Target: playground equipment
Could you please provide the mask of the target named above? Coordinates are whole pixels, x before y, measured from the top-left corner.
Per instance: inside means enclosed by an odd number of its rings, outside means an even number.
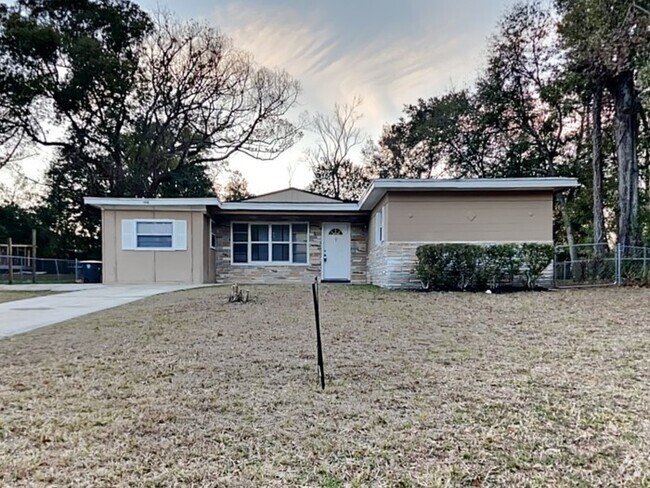
[[[31,275],[32,283],[36,282],[37,271],[36,267],[37,263],[37,255],[36,230],[32,230],[32,244],[14,244],[9,237],[7,244],[0,244],[0,275],[8,274],[8,284],[13,284],[15,276],[19,274],[20,276]]]

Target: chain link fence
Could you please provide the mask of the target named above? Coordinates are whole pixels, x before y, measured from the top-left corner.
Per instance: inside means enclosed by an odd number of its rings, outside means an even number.
[[[39,283],[74,283],[81,280],[81,266],[78,260],[59,259],[34,258],[23,256],[14,256],[0,255],[0,284]]]
[[[612,248],[606,247],[597,252],[597,246],[593,244],[577,244],[572,247],[565,245],[555,247],[554,266],[554,282],[556,287],[600,286],[623,285],[641,285],[649,284],[650,262],[650,248],[638,246],[623,246],[619,244]]]

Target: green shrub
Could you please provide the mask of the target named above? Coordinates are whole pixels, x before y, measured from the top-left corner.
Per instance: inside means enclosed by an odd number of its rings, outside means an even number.
[[[498,288],[504,280],[509,284],[513,283],[515,276],[520,275],[520,267],[519,246],[514,244],[498,244],[498,245],[485,246],[483,267],[486,278],[486,287],[492,289]]]
[[[424,289],[428,289],[434,286],[444,288],[451,286],[451,278],[447,270],[449,262],[445,247],[434,245],[419,246],[416,252],[417,261],[416,270],[416,276],[421,283]]]
[[[476,288],[478,263],[481,253],[481,246],[465,244],[435,244],[421,246],[417,249],[416,254],[418,261],[416,267],[416,275],[425,289],[434,288],[438,289],[461,290]]]
[[[553,258],[553,249],[551,245],[533,244],[516,245],[512,244],[489,245],[485,246],[468,244],[433,244],[421,246],[417,249],[416,275],[425,289],[460,290],[475,290],[496,289],[504,284],[512,285],[516,276],[520,276],[523,268],[527,287],[535,287],[539,278]]]
[[[526,278],[527,288],[533,288],[537,285],[537,281],[543,272],[551,262],[553,258],[553,246],[546,244],[542,244],[529,243],[521,245],[521,260],[525,263],[526,267],[524,274]]]
[[[451,275],[450,278],[460,290],[465,291],[476,286],[479,265],[477,261],[479,260],[482,253],[481,246],[464,244],[450,244],[445,246],[448,260],[448,271]]]

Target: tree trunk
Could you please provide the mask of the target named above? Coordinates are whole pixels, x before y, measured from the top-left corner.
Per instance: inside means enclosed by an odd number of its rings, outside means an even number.
[[[558,205],[559,205],[567,241],[571,263],[570,271],[574,279],[577,279],[576,272],[577,270],[575,266],[578,260],[577,250],[575,246],[575,242],[573,230],[567,208],[567,204],[566,195],[563,193],[557,193],[557,199]]]
[[[591,138],[592,140],[592,159],[593,181],[593,231],[594,253],[596,257],[602,257],[606,250],[605,226],[603,196],[603,163],[602,140],[602,112],[603,94],[602,87],[598,86],[594,91],[591,110],[592,126]]]
[[[638,236],[638,165],[636,151],[636,143],[637,135],[634,79],[632,71],[626,71],[618,76],[614,81],[613,93],[615,104],[616,132],[616,148],[618,164],[618,242],[623,245],[631,245],[637,242]]]
[[[645,144],[645,156],[643,165],[639,165],[640,169],[639,168],[640,175],[639,180],[644,182],[644,186],[645,200],[650,207],[650,124],[646,113],[641,103],[639,103],[639,116],[640,128],[643,128]],[[641,172],[641,166],[644,169]]]

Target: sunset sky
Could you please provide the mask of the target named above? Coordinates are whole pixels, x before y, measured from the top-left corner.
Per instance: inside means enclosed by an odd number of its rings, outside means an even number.
[[[476,76],[488,38],[494,31],[499,18],[515,1],[510,0],[241,0],[230,2],[204,0],[143,0],[139,3],[146,9],[153,10],[160,6],[181,17],[202,18],[218,26],[235,41],[236,46],[248,50],[265,66],[284,68],[303,84],[299,110],[331,112],[335,102],[345,103],[358,93],[363,98],[361,126],[369,137],[377,139],[383,125],[397,120],[404,104],[415,102],[418,98],[439,95],[449,88],[467,86]],[[250,188],[257,194],[288,186],[287,166],[291,161],[299,166],[293,180],[294,186],[303,187],[311,181],[311,174],[304,160],[304,151],[314,140],[307,134],[301,142],[275,161],[262,162],[241,158],[233,160],[233,167],[241,170],[249,181]]]
[[[261,64],[285,69],[302,83],[303,91],[296,112],[331,112],[335,103],[349,102],[357,94],[363,98],[361,126],[368,137],[377,140],[383,125],[397,120],[404,104],[441,94],[452,87],[461,88],[471,83],[480,68],[487,41],[501,16],[515,1],[509,0],[239,0],[230,2],[209,0],[139,0],[140,5],[149,12],[162,8],[181,18],[201,19],[212,23],[233,39],[237,47],[250,51]],[[292,186],[305,187],[311,181],[311,173],[304,159],[304,151],[314,143],[313,136],[307,134],[298,144],[274,161],[262,162],[242,157],[233,158],[231,167],[241,170],[255,194],[287,187],[289,181],[287,166],[292,163],[297,166]]]

